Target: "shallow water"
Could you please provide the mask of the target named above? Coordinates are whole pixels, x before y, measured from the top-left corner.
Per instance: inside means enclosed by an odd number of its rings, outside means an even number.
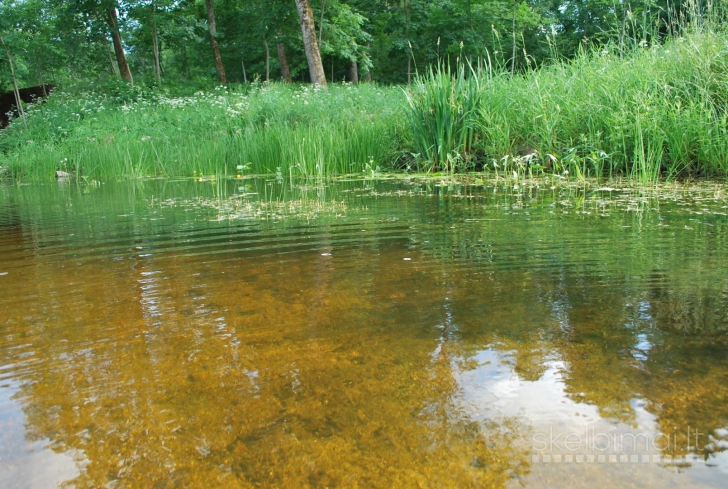
[[[3,487],[101,486],[120,487],[595,487],[723,487],[728,470],[728,372],[728,199],[722,186],[673,187],[649,192],[613,189],[478,187],[423,181],[361,181],[300,185],[275,179],[216,182],[160,181],[74,185],[0,186],[0,477]]]

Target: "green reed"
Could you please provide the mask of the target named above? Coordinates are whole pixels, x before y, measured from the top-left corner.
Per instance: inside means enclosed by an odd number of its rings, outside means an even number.
[[[505,153],[517,160],[525,155],[535,156],[530,162],[548,171],[595,176],[626,175],[646,183],[654,181],[662,175],[726,175],[728,165],[726,112],[728,101],[728,36],[717,32],[693,32],[662,44],[649,46],[644,43],[627,56],[621,56],[616,47],[584,53],[572,62],[561,62],[516,77],[496,76],[484,84],[483,103],[480,108],[482,135],[480,146],[487,160],[486,167],[495,167]]]
[[[420,159],[428,164],[429,170],[440,168],[449,171],[466,168],[473,147],[478,110],[482,93],[479,78],[469,64],[466,69],[465,63],[459,62],[453,73],[448,63],[429,68],[425,75],[416,77],[414,84],[406,90],[408,105],[407,113],[413,137],[414,148],[418,152]]]
[[[54,94],[48,102],[29,108],[28,130],[15,123],[0,134],[0,165],[17,178],[51,177],[57,169],[89,177],[109,177],[178,176],[236,174],[243,168],[245,173],[283,173],[287,175],[325,175],[363,172],[393,160],[400,134],[407,131],[403,118],[404,97],[399,89],[365,85],[333,85],[327,90],[315,90],[308,87],[279,84],[256,84],[251,86],[218,89],[185,97],[176,97],[144,89],[122,89],[116,92],[79,93],[63,92]]]

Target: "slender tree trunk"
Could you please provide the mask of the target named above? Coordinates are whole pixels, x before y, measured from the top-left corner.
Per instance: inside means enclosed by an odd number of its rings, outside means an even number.
[[[153,19],[152,24],[152,42],[154,62],[154,66],[157,83],[159,85],[161,85],[161,72],[159,51],[158,32],[157,28],[156,19]],[[156,9],[154,2],[151,8]]]
[[[349,74],[350,82],[354,84],[358,84],[359,82],[358,68],[358,64],[356,60],[352,60],[350,66]]]
[[[111,50],[107,41],[105,39],[105,44],[110,64],[110,72],[113,77],[117,76],[116,70],[111,52]]]
[[[36,56],[36,61],[38,80],[39,84],[42,88],[44,96],[47,98],[48,94],[45,86],[41,62],[39,53],[37,48],[35,52]]]
[[[321,47],[321,43],[323,39],[323,34],[324,16],[326,0],[322,0],[321,11],[319,30],[318,43],[319,51]]]
[[[205,0],[207,9],[210,39],[216,69],[219,83],[223,84],[227,82],[226,76],[220,53],[219,47],[216,36],[216,24],[212,0]]]
[[[246,71],[245,67],[244,60],[241,59],[241,62],[243,74],[243,79],[244,83],[248,83]]]
[[[284,82],[288,83],[292,82],[291,76],[284,45],[281,41],[277,45],[277,49],[279,62],[281,69],[281,74]]]
[[[411,84],[411,65],[412,57],[414,56],[410,40],[409,39],[409,5],[407,0],[404,1],[405,17],[405,35],[407,39],[408,45],[410,49],[410,56],[408,56],[407,75],[407,85]]]
[[[120,74],[123,79],[127,81],[133,86],[133,78],[125,56],[120,31],[118,25],[118,19],[116,9],[115,7],[108,10],[108,21],[110,29]]]
[[[189,62],[187,53],[187,49],[185,44],[183,44],[183,59],[185,67],[185,70],[187,77],[188,80],[191,79],[191,74]]]
[[[4,38],[0,37],[0,43],[2,43],[4,49],[8,60],[12,78],[13,82],[14,92],[17,107],[18,111],[22,118],[25,129],[27,130],[27,122],[25,116],[21,98],[20,97],[18,86],[11,55],[9,50],[5,44],[3,39]]]
[[[626,21],[626,7],[625,0],[622,0],[622,20],[620,38],[620,54],[623,55],[624,53],[625,43]],[[669,0],[668,2],[668,10],[669,8]]]
[[[511,75],[513,76],[515,71],[516,55],[516,33],[515,28],[516,20],[516,16],[517,0],[514,0],[513,14],[512,21],[512,43],[513,41],[511,64],[512,62],[511,71]]]
[[[267,40],[264,40],[265,49],[266,53],[266,82],[270,82],[270,54],[269,45]]]
[[[370,83],[372,82],[372,79],[371,68],[367,66],[366,71],[364,77],[365,82]],[[366,47],[367,53],[368,56],[370,49],[370,43],[367,43]]]
[[[326,87],[327,83],[316,38],[314,19],[312,10],[308,0],[295,0],[298,12],[301,27],[304,46],[312,82],[315,85]]]

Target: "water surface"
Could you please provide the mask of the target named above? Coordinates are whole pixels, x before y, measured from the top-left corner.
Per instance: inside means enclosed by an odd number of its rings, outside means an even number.
[[[728,328],[728,201],[722,185],[676,186],[654,191],[602,188],[472,186],[416,180],[303,183],[261,179],[206,182],[161,180],[130,183],[0,186],[0,479],[5,487],[100,486],[119,487],[592,487],[723,487],[728,468]]]

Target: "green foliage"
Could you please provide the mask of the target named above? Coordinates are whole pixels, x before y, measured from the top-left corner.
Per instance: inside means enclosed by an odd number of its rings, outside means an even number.
[[[481,64],[489,56],[494,65],[522,72],[556,58],[572,59],[582,49],[630,40],[654,42],[680,31],[686,22],[703,21],[721,22],[726,16],[725,2],[688,0],[586,0],[567,2],[550,0],[308,0],[313,9],[326,75],[334,80],[348,79],[349,61],[357,60],[361,71],[371,73],[377,82],[400,83],[410,80],[415,65],[423,67],[459,54]],[[162,85],[174,85],[192,80],[217,79],[209,43],[205,1],[195,0],[0,0],[0,33],[8,43],[16,63],[21,87],[47,82],[65,86],[82,80],[99,82],[116,76],[107,14],[112,5],[118,8],[119,27],[130,68],[137,83],[156,84],[153,42],[158,41]],[[243,62],[249,80],[264,79],[269,66],[271,80],[281,79],[276,44],[284,44],[293,80],[305,81],[308,73],[297,14],[292,0],[214,0],[219,46],[229,81],[243,82]],[[8,88],[10,79],[6,64],[0,58],[0,86]]]
[[[329,10],[329,18],[324,17],[323,26],[319,26],[321,34],[320,42],[322,54],[333,55],[346,60],[358,61],[361,67],[367,68],[371,66],[367,51],[364,47],[366,43],[371,41],[372,37],[362,29],[367,19],[353,8],[337,0],[329,0],[325,6],[324,13]]]

